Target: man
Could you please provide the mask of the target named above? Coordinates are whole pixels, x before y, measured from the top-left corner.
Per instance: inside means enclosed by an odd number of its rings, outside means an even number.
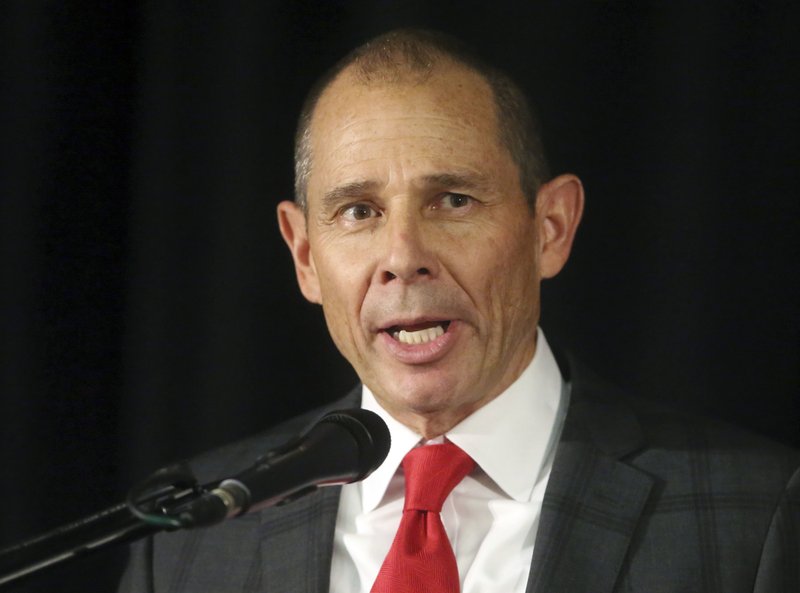
[[[517,87],[504,75],[476,59],[449,38],[418,30],[385,34],[354,51],[318,84],[308,100],[298,129],[296,200],[278,205],[279,227],[292,253],[301,290],[308,300],[322,305],[331,336],[364,385],[332,407],[364,406],[385,418],[393,446],[384,464],[362,483],[325,489],[284,506],[249,515],[208,530],[157,536],[152,550],[138,546],[121,590],[144,591],[151,555],[156,591],[274,591],[291,592],[444,591],[521,593],[525,591],[798,591],[798,455],[726,427],[675,414],[620,395],[574,361],[555,356],[538,326],[540,280],[556,275],[567,261],[583,208],[583,189],[575,175],[549,177],[533,120]],[[438,510],[409,508],[425,515],[427,537],[444,532],[435,555],[403,555],[415,536],[406,525],[412,483],[437,472],[412,470],[414,455],[456,449],[465,466]],[[317,411],[259,437],[206,456],[195,464],[201,480],[227,475],[287,439],[323,412]],[[408,572],[426,575],[407,584]]]

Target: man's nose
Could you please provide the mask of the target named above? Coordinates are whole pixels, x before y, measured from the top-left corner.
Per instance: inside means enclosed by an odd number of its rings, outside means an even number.
[[[380,263],[377,270],[380,282],[384,284],[395,281],[400,281],[404,283],[412,283],[423,279],[435,277],[438,273],[439,268],[437,260],[430,246],[430,229],[426,229],[424,222],[413,215],[395,213],[393,217],[389,216],[383,229],[383,243]]]

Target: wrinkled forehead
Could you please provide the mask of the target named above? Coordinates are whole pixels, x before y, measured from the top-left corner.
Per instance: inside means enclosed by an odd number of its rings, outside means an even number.
[[[422,72],[415,71],[388,73],[383,77],[374,75],[367,79],[351,67],[340,73],[322,94],[314,112],[311,123],[312,146],[330,139],[330,134],[344,131],[369,119],[377,120],[390,117],[397,121],[407,118],[410,126],[414,121],[437,118],[472,128],[488,137],[499,138],[496,104],[491,88],[482,76],[460,65],[446,63]]]
[[[463,67],[435,68],[424,76],[415,75],[382,79],[373,78],[368,82],[346,70],[329,87],[321,97],[311,123],[310,149],[312,165],[310,169],[309,192],[321,189],[315,181],[340,181],[339,177],[353,177],[355,170],[362,173],[371,166],[369,160],[379,153],[384,162],[402,164],[427,162],[433,167],[444,171],[451,166],[480,168],[482,162],[504,159],[508,154],[500,139],[494,97],[490,87],[481,76]]]

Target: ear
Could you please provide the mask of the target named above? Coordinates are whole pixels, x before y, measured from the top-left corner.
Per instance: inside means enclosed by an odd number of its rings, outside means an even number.
[[[540,271],[542,278],[549,278],[558,274],[568,260],[577,228],[581,219],[584,203],[584,193],[581,181],[575,175],[565,174],[557,177],[541,186],[537,194],[536,215],[539,225],[540,255]]]
[[[302,293],[309,302],[321,304],[321,293],[317,274],[310,248],[307,231],[307,225],[305,213],[292,201],[282,201],[277,208],[278,223],[281,233],[291,252],[295,266],[296,276]]]

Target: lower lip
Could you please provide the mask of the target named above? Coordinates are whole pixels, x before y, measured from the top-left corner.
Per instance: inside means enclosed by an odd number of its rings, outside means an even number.
[[[400,362],[407,364],[424,364],[434,362],[445,356],[454,346],[460,329],[458,321],[451,321],[446,332],[432,341],[422,344],[406,344],[395,339],[387,332],[380,332],[380,338],[391,355]]]

